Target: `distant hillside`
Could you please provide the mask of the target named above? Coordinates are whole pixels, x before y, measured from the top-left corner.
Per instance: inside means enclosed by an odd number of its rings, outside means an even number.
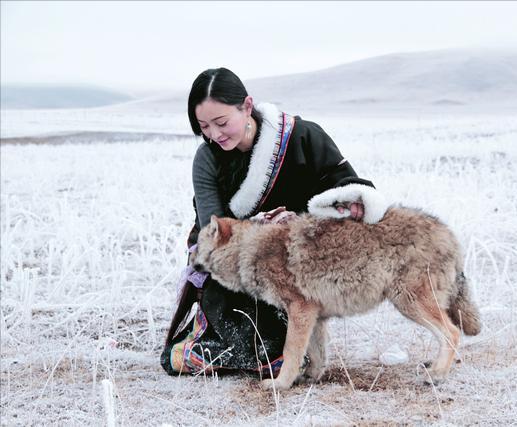
[[[517,52],[458,49],[438,51],[392,54],[354,62],[319,71],[306,73],[250,80],[246,82],[247,90],[259,101],[266,100],[287,107],[295,108],[309,105],[316,108],[363,107],[388,104],[395,105],[444,105],[448,106],[473,105],[517,105]]]
[[[500,107],[506,110],[517,107],[517,49],[513,51],[473,49],[450,49],[426,52],[390,54],[353,62],[318,71],[250,80],[243,82],[256,102],[273,102],[288,112],[297,113],[314,110],[329,112],[342,110],[362,112],[367,111],[387,111],[391,108],[398,109],[430,108],[437,111],[486,110],[493,111]],[[165,114],[186,113],[189,87],[184,90],[167,93],[118,105],[114,108],[121,110],[136,110],[161,112]]]
[[[71,108],[80,108],[97,107],[129,101],[133,98],[123,93],[96,87],[84,86],[17,85],[3,85],[1,88],[1,95],[0,104],[2,109],[48,109]]]

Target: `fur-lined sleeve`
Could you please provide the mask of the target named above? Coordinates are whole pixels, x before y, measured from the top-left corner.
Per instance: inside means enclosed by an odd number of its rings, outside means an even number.
[[[302,143],[304,147],[305,157],[308,164],[313,170],[318,180],[313,196],[308,203],[308,210],[311,214],[322,217],[337,218],[345,218],[350,216],[349,209],[340,214],[333,205],[337,202],[362,202],[365,210],[363,221],[367,223],[375,223],[382,219],[388,206],[383,196],[375,188],[372,182],[363,178],[359,178],[349,162],[345,160],[334,142],[319,125],[311,122],[304,121],[307,131]]]

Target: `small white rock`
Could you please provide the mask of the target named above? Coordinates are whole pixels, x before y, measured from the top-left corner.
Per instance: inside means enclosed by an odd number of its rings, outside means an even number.
[[[395,344],[391,346],[379,356],[380,362],[385,365],[393,365],[406,363],[409,359],[408,353],[404,350],[400,348],[399,344]]]

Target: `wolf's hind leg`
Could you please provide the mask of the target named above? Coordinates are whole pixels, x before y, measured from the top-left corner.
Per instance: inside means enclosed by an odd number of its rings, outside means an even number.
[[[421,310],[423,319],[430,323],[425,326],[435,334],[440,346],[438,356],[432,364],[430,372],[433,382],[439,382],[445,379],[450,369],[459,345],[460,337],[460,331],[451,321],[446,311],[438,307],[429,307],[423,306]]]
[[[327,324],[326,320],[318,319],[315,326],[308,345],[307,354],[309,356],[310,362],[302,378],[300,378],[300,382],[317,382],[323,374],[326,366],[327,360],[326,346],[328,339]]]
[[[300,367],[302,366],[304,356],[308,347],[309,341],[316,323],[318,317],[319,307],[314,304],[302,300],[293,302],[287,307],[288,321],[287,333],[283,351],[284,360],[279,375],[274,381],[276,389],[289,389],[292,385],[299,374]],[[272,388],[273,384],[271,379],[267,379],[261,382],[264,388]]]
[[[447,313],[447,311],[439,306],[426,278],[426,284],[418,288],[418,292],[413,293],[413,298],[404,299],[398,298],[392,301],[399,311],[407,317],[430,330],[438,340],[439,344],[439,352],[438,356],[431,365],[429,372],[435,385],[444,380],[449,371],[459,344],[460,336],[460,331],[452,322]]]

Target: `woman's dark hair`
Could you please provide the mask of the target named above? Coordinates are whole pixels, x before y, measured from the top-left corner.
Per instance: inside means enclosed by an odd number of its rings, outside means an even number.
[[[208,142],[208,140],[203,134],[195,114],[195,108],[208,98],[224,104],[240,107],[243,103],[248,94],[240,78],[233,72],[225,68],[217,68],[215,69],[209,69],[201,73],[194,81],[188,99],[188,115],[192,130],[195,135],[202,136],[204,140]],[[260,130],[262,123],[262,115],[253,107],[251,116],[257,122],[257,126]]]

